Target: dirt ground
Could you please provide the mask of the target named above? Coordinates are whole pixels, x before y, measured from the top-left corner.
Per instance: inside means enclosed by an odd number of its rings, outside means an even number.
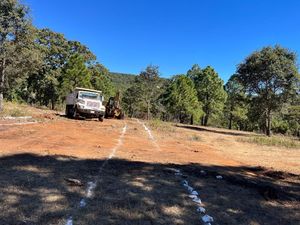
[[[213,224],[300,224],[300,150],[258,146],[254,144],[239,142],[237,138],[246,137],[249,133],[191,126],[170,125],[167,129],[152,129],[147,122],[134,120],[106,120],[102,123],[94,120],[70,120],[58,115],[48,115],[37,123],[25,125],[9,125],[7,121],[0,124],[0,225],[16,225],[67,224],[68,218],[72,218],[73,224],[120,224],[124,225],[179,224],[205,224],[200,220],[203,215],[196,211],[198,205],[192,201],[182,183],[185,179],[198,192],[207,213],[214,218]],[[91,181],[95,183],[91,196],[86,195]],[[79,186],[67,181],[70,177],[81,181]],[[81,199],[85,199],[85,207],[80,207]],[[175,170],[181,170],[182,176],[175,175]],[[223,179],[216,179],[219,174]]]

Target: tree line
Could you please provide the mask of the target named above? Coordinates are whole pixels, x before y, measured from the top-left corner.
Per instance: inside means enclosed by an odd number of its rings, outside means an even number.
[[[158,66],[150,65],[131,81],[128,87],[122,86],[122,105],[128,117],[138,117],[147,119],[156,118],[166,121],[176,121],[183,123],[200,124],[204,126],[213,126],[250,131],[259,131],[271,136],[272,132],[299,136],[300,124],[300,81],[295,52],[280,46],[268,46],[252,53],[238,65],[236,71],[225,84],[216,71],[210,66],[202,68],[198,65],[194,65],[184,74],[176,75],[169,79],[161,78]],[[62,34],[53,31],[47,28],[39,29],[33,26],[30,18],[29,9],[17,0],[1,0],[0,5],[0,112],[3,108],[3,98],[12,101],[18,101],[36,105],[42,105],[53,109],[57,108],[64,103],[65,96],[77,86],[101,90],[106,97],[112,96],[117,90],[110,77],[110,73],[106,67],[97,61],[96,56],[90,51],[88,47],[77,41],[69,40]]]
[[[265,47],[258,51],[254,52],[238,65],[236,71],[225,84],[216,71],[210,66],[201,69],[199,65],[195,65],[185,74],[177,75],[168,80],[160,80],[158,67],[150,65],[137,77],[133,85],[124,93],[123,102],[124,107],[127,111],[129,116],[141,117],[148,118],[153,117],[168,121],[177,121],[181,123],[192,123],[200,124],[204,126],[208,125],[248,131],[259,131],[271,136],[271,132],[285,134],[300,136],[300,78],[297,66],[297,60],[296,53],[292,51],[277,45],[273,47]]]

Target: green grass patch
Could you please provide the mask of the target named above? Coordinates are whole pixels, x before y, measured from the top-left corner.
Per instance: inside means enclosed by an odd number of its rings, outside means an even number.
[[[176,128],[174,126],[172,123],[162,121],[157,119],[153,119],[148,122],[148,124],[151,129],[165,132],[174,132]]]
[[[275,135],[277,136],[266,137],[268,136],[254,136],[246,138],[240,138],[239,141],[251,143],[254,143],[260,145],[269,146],[273,146],[289,148],[300,148],[300,141],[296,139],[291,137],[283,136]]]

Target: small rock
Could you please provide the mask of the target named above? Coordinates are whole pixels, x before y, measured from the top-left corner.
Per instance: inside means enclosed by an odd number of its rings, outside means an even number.
[[[194,199],[199,197],[196,195],[190,194],[192,195],[188,195],[188,197]]]
[[[216,178],[218,179],[222,179],[224,178],[220,175],[217,175]]]
[[[83,186],[83,184],[80,180],[72,178],[65,178],[65,180],[70,184],[68,185],[77,186]]]
[[[194,192],[193,190],[191,194],[194,195],[199,195],[197,191],[194,190]]]
[[[193,188],[191,186],[187,186],[188,191],[191,193],[193,192]]]
[[[202,221],[205,223],[210,223],[214,221],[213,219],[214,218],[210,216],[206,214],[207,215],[202,216]]]
[[[197,208],[197,212],[204,213],[206,212],[205,208],[200,206],[200,207]]]
[[[175,176],[182,176],[183,174],[179,172],[177,173],[176,171]]]
[[[80,204],[80,206],[81,208],[86,206],[86,203],[85,199],[81,199]]]
[[[187,187],[188,185],[188,181],[184,180],[181,182],[183,186]]]
[[[202,202],[200,198],[197,197],[191,200],[196,203],[201,204]]]
[[[202,170],[199,172],[203,175],[206,175],[206,172],[203,170]]]

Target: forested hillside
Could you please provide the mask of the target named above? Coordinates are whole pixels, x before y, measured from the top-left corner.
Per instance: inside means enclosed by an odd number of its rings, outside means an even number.
[[[119,73],[115,72],[109,72],[109,77],[112,83],[116,90],[120,90],[122,94],[123,93],[124,93],[126,89],[127,89],[131,86],[134,81],[136,77],[136,75],[132,74]]]
[[[105,96],[112,96],[120,89],[122,97],[122,104],[128,116],[149,119],[155,118],[168,121],[177,121],[183,123],[194,123],[206,126],[228,127],[230,129],[234,129],[263,132],[270,136],[272,132],[299,136],[300,124],[300,82],[296,52],[280,46],[267,46],[253,52],[237,66],[236,73],[232,75],[226,85],[216,70],[210,66],[193,65],[185,74],[180,74],[167,79],[162,79],[158,66],[149,65],[137,75],[113,73],[98,61],[93,52],[86,46],[75,40],[69,40],[63,35],[47,28],[39,29],[33,26],[31,22],[28,8],[16,0],[1,0],[0,6],[0,112],[3,108],[3,97],[10,101],[25,102],[29,104],[46,106],[52,109],[63,107],[66,95],[77,86],[102,90]]]

